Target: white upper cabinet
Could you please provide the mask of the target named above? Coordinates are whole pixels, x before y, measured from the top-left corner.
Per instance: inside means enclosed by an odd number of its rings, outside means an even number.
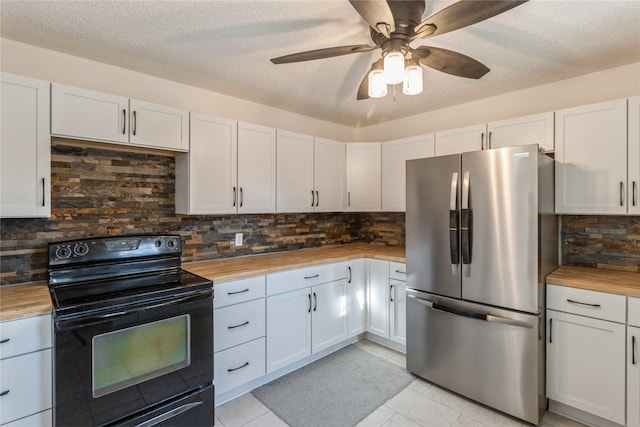
[[[381,208],[381,143],[346,143],[347,153],[347,211],[379,211]]]
[[[0,96],[1,100],[0,171],[0,217],[49,217],[51,208],[50,195],[51,188],[50,175],[49,92],[49,82],[24,77],[2,72]]]
[[[490,149],[532,144],[537,144],[548,153],[554,150],[554,112],[547,112],[545,113],[532,115],[487,123],[487,129],[488,133],[487,142],[485,147]]]
[[[408,138],[382,143],[382,211],[405,211],[406,186],[406,161],[409,160],[434,156],[434,134],[429,134],[420,136]]]
[[[51,133],[58,136],[95,141],[117,143],[179,151],[189,151],[189,111],[136,100],[110,94],[52,83],[51,88]]]
[[[316,194],[314,211],[318,212],[338,212],[346,210],[346,154],[345,143],[316,137],[314,148],[314,182]]]
[[[628,204],[628,214],[640,215],[640,96],[636,96],[628,99],[628,184],[627,182],[628,194],[627,198]]]
[[[482,124],[438,132],[435,135],[435,156],[440,156],[480,150],[484,149],[486,130],[486,125]]]
[[[191,137],[190,152],[176,156],[176,212],[182,214],[223,214],[236,213],[238,200],[237,177],[237,121],[195,113],[191,113],[190,121]]]
[[[238,213],[276,213],[276,132],[274,128],[239,122],[238,127]]]
[[[314,212],[316,195],[314,187],[314,137],[285,131],[277,130],[277,212]]]
[[[627,212],[627,100],[623,99],[560,110],[556,111],[555,141],[556,145],[555,166],[556,183],[555,200],[556,214],[623,214]]]

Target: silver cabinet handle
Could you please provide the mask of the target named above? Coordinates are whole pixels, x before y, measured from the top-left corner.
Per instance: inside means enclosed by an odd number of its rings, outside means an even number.
[[[314,306],[313,310],[314,312],[317,311],[317,296],[315,292],[313,292],[314,302]]]
[[[313,190],[311,190],[312,198],[311,208],[312,207],[316,206],[315,205],[315,194]]]
[[[485,132],[481,133],[481,149],[484,150],[485,148],[485,144],[484,139],[485,133],[483,133]]]
[[[348,266],[348,283],[351,283],[352,279],[352,273],[351,266]]]
[[[549,343],[552,343],[552,320],[554,319],[549,319]]]
[[[403,270],[396,269],[395,272],[401,274],[405,274],[406,276],[406,271],[401,271]]]
[[[42,180],[42,205],[44,208],[46,201],[45,202],[46,185],[46,178],[43,177]]]
[[[602,307],[601,306],[600,304],[594,303],[586,303],[569,299],[566,299],[566,301],[573,304],[577,304],[587,306],[598,308]]]
[[[122,109],[122,134],[124,135],[126,132],[126,109]]]
[[[624,184],[621,180],[620,183],[620,206],[624,206]]]
[[[247,288],[245,289],[240,291],[228,292],[227,291],[227,295],[234,295],[248,292],[250,290]]]
[[[132,116],[132,133],[135,137],[136,133],[137,127],[137,122],[136,111],[133,111]]]
[[[4,396],[10,393],[10,390],[5,390],[1,392],[0,393],[0,397]]]
[[[311,301],[311,295],[309,292],[308,297],[308,313],[311,313],[311,306],[312,308]]]
[[[238,328],[249,325],[251,323],[248,321],[244,321],[246,322],[237,325],[227,326],[227,327],[229,330]]]
[[[4,338],[6,339],[2,339],[0,342],[0,344],[6,343],[10,341],[10,338]]]
[[[319,274],[316,274],[312,276],[304,276],[304,280],[305,278],[306,280],[315,278],[319,277]]]
[[[242,207],[243,207],[243,198],[244,200],[243,193],[243,189],[244,188],[240,187],[240,201],[239,206]]]
[[[348,192],[348,197],[347,206],[350,207],[350,192]]]
[[[492,134],[491,130],[488,134],[488,149],[491,149],[492,147]]]
[[[234,207],[236,206],[236,202],[237,196],[236,188],[234,185],[233,190],[233,201],[232,206]]]
[[[632,365],[636,365],[636,340],[635,336],[632,335]]]
[[[395,301],[393,299],[393,289],[394,285],[392,283],[390,286],[390,302],[391,302]]]
[[[636,181],[632,181],[632,204],[633,206],[637,206],[637,200],[638,196],[637,191],[637,183]]]
[[[249,366],[249,362],[248,361],[243,364],[242,365],[235,368],[231,368],[227,369],[227,372],[233,372],[239,370],[248,366]]]
[[[319,192],[320,191],[316,190],[316,205],[314,206],[318,207],[319,205]]]

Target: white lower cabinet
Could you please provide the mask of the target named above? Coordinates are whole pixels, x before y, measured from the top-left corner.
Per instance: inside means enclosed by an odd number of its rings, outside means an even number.
[[[390,335],[390,340],[406,346],[406,301],[405,282],[394,279],[390,279],[390,317],[390,325],[389,329]]]
[[[390,299],[389,270],[389,262],[387,261],[372,259],[366,259],[366,266],[367,296],[367,332],[389,340],[389,303]]]
[[[347,263],[347,325],[347,336],[349,339],[365,332],[366,316],[366,292],[365,269],[365,261],[361,259]]]
[[[330,347],[343,341],[347,338],[347,316],[346,279],[337,281],[318,286],[312,288],[313,299],[312,320],[312,354]]]
[[[0,360],[0,424],[15,422],[11,427],[24,425],[35,426],[50,426],[52,422],[51,414],[52,402],[52,367],[51,332],[51,315],[46,315],[8,321],[0,322],[0,338],[2,349]]]
[[[547,364],[547,397],[553,401],[619,424],[625,425],[625,355],[626,327],[624,323],[626,298],[621,295],[614,295],[578,289],[547,285],[547,321],[548,327],[546,348]],[[615,306],[622,307],[622,310],[610,310]]]

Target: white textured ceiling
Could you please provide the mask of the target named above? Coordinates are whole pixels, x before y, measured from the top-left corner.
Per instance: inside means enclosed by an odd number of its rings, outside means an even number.
[[[346,0],[231,1],[18,1],[0,0],[0,36],[10,39],[126,68],[337,123],[361,127],[579,75],[640,61],[640,0],[533,0],[489,20],[443,35],[413,42],[411,46],[430,45],[454,50],[475,58],[492,70],[480,80],[470,80],[427,69],[424,74],[425,91],[419,96],[405,96],[400,92],[394,101],[391,92],[386,98],[356,101],[357,88],[372,62],[380,57],[380,50],[327,59],[280,65],[271,64],[270,58],[312,49],[370,42],[368,27]],[[451,4],[452,0],[427,0],[424,18]]]

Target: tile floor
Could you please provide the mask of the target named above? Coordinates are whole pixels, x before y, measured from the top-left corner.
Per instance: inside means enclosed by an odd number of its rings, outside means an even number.
[[[525,427],[529,425],[467,400],[420,379],[416,378],[413,382],[359,423],[357,427]],[[216,408],[216,427],[287,427],[287,425],[251,394],[247,394]],[[402,354],[367,340],[363,340],[355,345],[401,367],[405,368],[405,358]],[[584,427],[584,425],[548,412],[542,418],[541,427]]]

